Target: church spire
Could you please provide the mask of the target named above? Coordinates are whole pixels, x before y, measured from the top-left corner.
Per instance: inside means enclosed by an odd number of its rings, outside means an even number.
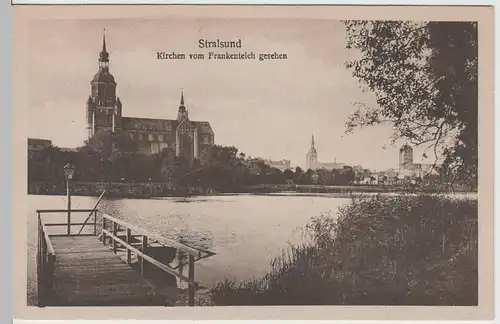
[[[109,54],[106,49],[105,28],[103,32],[103,38],[102,49],[99,56],[99,61],[105,63],[109,62]]]
[[[185,106],[184,100],[183,89],[181,89],[181,96],[180,103],[178,111],[178,120],[181,120],[188,119],[188,112]]]
[[[105,28],[103,31],[103,46],[102,51],[105,52],[106,52],[106,48],[105,33]]]
[[[311,146],[309,150],[309,154],[317,154],[316,150],[314,146],[315,145],[314,140],[314,134],[312,134],[311,142]]]

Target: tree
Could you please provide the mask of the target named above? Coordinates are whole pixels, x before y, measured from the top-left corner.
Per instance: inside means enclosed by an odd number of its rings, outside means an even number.
[[[295,183],[299,184],[301,183],[304,171],[298,165],[295,170],[293,179],[295,182]]]
[[[130,140],[127,136],[109,131],[102,131],[91,137],[79,151],[85,152],[96,156],[107,161],[113,161],[125,155],[131,155],[136,153],[136,146],[134,142]]]
[[[216,164],[223,165],[232,164],[236,163],[238,153],[238,149],[236,147],[230,146],[224,146],[216,145],[214,146],[213,146],[209,162],[211,164]]]
[[[63,167],[67,161],[65,159],[64,153],[57,147],[52,145],[42,149],[39,153],[28,157],[28,182],[39,181],[45,181],[58,180],[63,181],[64,179]]]
[[[353,76],[361,82],[365,91],[370,91],[375,94],[377,106],[373,107],[357,102],[358,110],[349,119],[346,124],[348,134],[357,128],[389,122],[393,127],[392,143],[402,138],[417,146],[421,145],[433,151],[437,161],[442,159],[444,171],[451,180],[466,181],[473,186],[477,186],[477,115],[478,111],[477,90],[477,24],[473,22],[423,22],[397,21],[345,21],[346,29],[346,48],[358,51],[362,57],[345,63],[346,67],[351,69]]]
[[[294,180],[294,172],[292,170],[288,169],[287,169],[283,171],[283,176],[286,181],[290,181],[290,182]]]
[[[313,170],[312,169],[308,169],[307,171],[302,174],[301,180],[301,184],[312,184],[313,182],[313,175],[315,174]]]
[[[199,175],[200,182],[208,186],[225,191],[232,190],[237,185],[245,183],[249,177],[249,171],[245,163],[245,154],[238,154],[238,149],[232,146],[226,146],[214,145],[207,160],[203,165]]]
[[[348,166],[345,166],[341,169],[334,169],[332,172],[334,176],[335,185],[336,184],[345,185],[352,184],[353,181],[354,183],[355,177],[355,173],[352,167]]]
[[[122,133],[116,133],[110,131],[102,131],[97,133],[85,142],[84,146],[79,148],[80,156],[86,165],[81,172],[85,172],[87,178],[91,178],[93,181],[96,174],[101,180],[109,181],[118,180],[123,177],[136,180],[145,180],[140,178],[138,170],[151,170],[149,163],[150,158],[136,156],[136,144]]]
[[[317,184],[324,185],[332,185],[334,182],[334,177],[332,171],[323,168],[316,171],[316,172],[318,176],[317,180]]]

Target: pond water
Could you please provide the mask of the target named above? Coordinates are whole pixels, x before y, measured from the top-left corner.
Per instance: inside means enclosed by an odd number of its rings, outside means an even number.
[[[213,257],[198,261],[195,268],[196,279],[202,286],[209,287],[226,278],[241,281],[264,275],[269,269],[271,259],[277,256],[291,243],[299,243],[303,238],[303,229],[312,217],[329,212],[334,218],[339,207],[350,202],[349,197],[343,198],[330,194],[297,194],[289,193],[266,195],[231,195],[184,198],[134,199],[103,199],[98,206],[99,211],[127,221],[149,231],[184,243],[191,246],[206,249],[216,253]],[[28,200],[29,208],[28,225],[28,300],[33,298],[36,287],[36,209],[67,209],[66,196],[45,196],[29,195]],[[92,209],[96,201],[96,197],[74,196],[72,200],[72,209]],[[65,222],[66,217],[63,213],[44,217],[45,222]],[[77,214],[71,214],[74,221],[78,220]],[[82,214],[78,217],[83,221],[87,214]]]
[[[264,275],[269,268],[269,262],[291,243],[299,242],[303,238],[302,230],[312,217],[325,213],[335,214],[339,206],[349,202],[349,198],[335,198],[327,196],[293,195],[228,195],[224,196],[210,196],[187,198],[129,199],[102,200],[97,208],[101,211],[168,238],[183,242],[188,245],[209,250],[217,254],[197,262],[195,271],[197,280],[202,285],[208,287],[225,278],[240,281]],[[32,286],[36,279],[36,209],[67,209],[66,196],[42,196],[30,195],[28,199],[30,213],[28,217],[28,280]],[[96,197],[74,196],[72,200],[72,209],[91,209],[97,201]],[[44,217],[45,222],[65,222],[66,217],[63,213]],[[78,214],[72,214],[72,220],[78,221]],[[88,214],[81,214],[80,218],[85,218]]]

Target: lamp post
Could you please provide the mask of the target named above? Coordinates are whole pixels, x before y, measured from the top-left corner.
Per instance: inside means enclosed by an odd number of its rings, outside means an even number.
[[[75,169],[73,165],[71,163],[67,163],[64,167],[64,172],[66,180],[67,192],[67,204],[68,208],[67,221],[67,234],[70,235],[71,233],[71,201],[70,186],[69,184],[73,177]]]
[[[152,189],[152,180],[153,179],[149,178],[149,186],[150,196],[151,198],[153,194]]]

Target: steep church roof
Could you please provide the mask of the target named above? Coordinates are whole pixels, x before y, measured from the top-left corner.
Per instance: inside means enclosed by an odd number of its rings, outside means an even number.
[[[177,127],[177,120],[158,119],[144,118],[126,117],[122,117],[122,128],[125,130],[133,130],[152,131],[165,132],[169,132],[173,130]]]
[[[130,117],[122,117],[122,129],[125,130],[143,131],[164,132],[168,132],[175,131],[179,125],[179,121],[176,120],[162,119],[142,118]],[[203,121],[186,121],[190,123],[193,127],[198,129],[199,133],[206,134],[214,134],[209,122]]]

